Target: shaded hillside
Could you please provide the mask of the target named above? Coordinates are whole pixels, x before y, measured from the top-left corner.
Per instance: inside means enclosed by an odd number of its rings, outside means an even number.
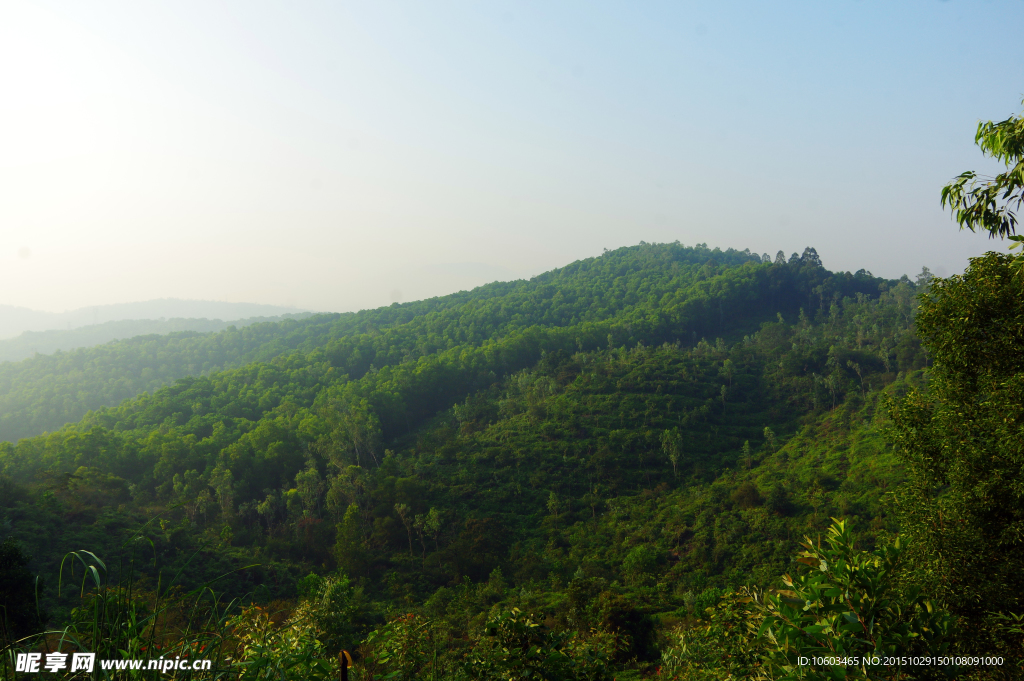
[[[0,467],[9,477],[4,518],[43,564],[53,565],[64,548],[86,546],[114,555],[125,532],[161,512],[162,520],[146,529],[158,564],[169,570],[197,548],[203,556],[184,577],[189,583],[255,560],[264,566],[224,588],[286,598],[303,572],[339,568],[363,583],[380,617],[400,603],[420,602],[448,583],[485,580],[498,569],[506,580],[556,604],[568,579],[581,569],[611,592],[628,595],[647,614],[682,608],[707,590],[746,582],[783,566],[799,534],[819,528],[836,512],[861,519],[870,534],[885,527],[879,496],[898,478],[876,433],[875,410],[880,390],[901,390],[906,376],[927,362],[912,332],[915,284],[826,272],[813,254],[771,264],[743,253],[644,245],[607,254],[537,278],[408,307],[396,306],[355,316],[282,323],[287,332],[248,352],[284,350],[269,360],[185,380],[91,415],[55,433],[0,445]],[[267,332],[259,325],[231,333]]]

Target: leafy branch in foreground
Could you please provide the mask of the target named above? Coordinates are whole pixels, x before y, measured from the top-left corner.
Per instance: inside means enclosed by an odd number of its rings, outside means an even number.
[[[955,218],[963,229],[988,231],[991,238],[1004,238],[1015,234],[1017,222],[1013,208],[1019,208],[1024,200],[1024,118],[1012,116],[998,123],[990,121],[979,123],[974,141],[985,154],[1007,165],[1007,171],[986,180],[973,171],[964,172],[943,188],[941,194],[941,204],[955,210]]]
[[[785,589],[766,594],[751,589],[728,595],[713,608],[708,608],[700,626],[681,627],[674,632],[675,644],[664,651],[660,675],[674,680],[744,678],[771,679],[906,679],[907,668],[897,665],[865,664],[865,658],[937,656],[948,652],[953,626],[952,617],[928,599],[916,588],[900,589],[897,576],[903,551],[898,541],[874,552],[858,551],[846,522],[834,519],[824,543],[806,538],[797,561],[806,568],[804,574],[782,576]],[[955,671],[934,667],[935,674]],[[923,678],[918,668],[914,678]]]
[[[783,678],[829,679],[836,678],[902,678],[905,670],[899,665],[874,668],[863,663],[865,657],[876,658],[914,656],[938,656],[947,652],[953,624],[951,616],[925,597],[918,586],[898,589],[897,574],[900,568],[902,549],[899,540],[872,553],[857,550],[847,524],[834,518],[824,545],[806,539],[797,561],[810,568],[808,573],[794,577],[785,574],[782,580],[787,588],[765,598],[761,604],[765,617],[759,630],[771,643],[770,666],[784,674]],[[847,658],[861,661],[852,665],[820,665],[800,663],[800,658]]]

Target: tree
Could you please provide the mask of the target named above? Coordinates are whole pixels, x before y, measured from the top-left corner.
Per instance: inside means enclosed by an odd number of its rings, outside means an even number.
[[[864,382],[864,375],[860,364],[851,360],[847,360],[847,366],[851,369],[857,374],[860,384],[862,395],[865,393]]]
[[[426,516],[424,522],[424,527],[425,531],[430,533],[435,542],[435,550],[439,550],[439,536],[444,526],[444,514],[436,508],[431,507]]]
[[[339,468],[343,468],[348,462],[337,458],[339,454],[354,453],[356,466],[363,466],[363,454],[369,454],[375,465],[379,467],[376,452],[380,445],[382,435],[380,421],[367,401],[363,399],[357,402],[353,400],[332,401],[325,410],[325,417],[335,427],[331,439],[333,446],[329,448],[332,461]]]
[[[46,616],[37,610],[36,586],[35,579],[28,568],[29,559],[17,542],[8,537],[0,546],[0,640],[9,643],[16,641],[23,637],[40,631]]]
[[[822,267],[822,263],[819,256],[814,248],[810,247],[806,247],[800,257],[800,262],[803,264],[809,264],[816,267]]]
[[[256,511],[259,515],[263,517],[267,525],[268,535],[272,530],[275,522],[282,506],[282,501],[273,490],[268,490],[267,495],[263,501],[257,504]]]
[[[403,503],[395,503],[394,508],[407,532],[410,556],[413,554],[412,537],[412,527],[411,508],[407,505]]]
[[[987,121],[978,124],[975,141],[984,154],[1004,163],[1008,170],[993,177],[980,176],[973,171],[965,171],[944,187],[941,193],[941,203],[955,211],[954,216],[961,229],[988,231],[990,238],[1006,238],[1016,242],[1009,248],[1014,249],[1024,244],[1024,237],[1015,235],[1017,224],[1015,211],[1024,203],[1024,117],[1011,116],[1005,120],[997,123]],[[1024,267],[1024,252],[1013,261],[1019,267]]]
[[[417,535],[421,545],[422,550],[421,557],[425,559],[426,549],[425,539],[426,523],[427,516],[423,514],[416,514],[412,523],[413,528],[417,531]]]
[[[663,431],[661,440],[664,453],[665,453],[672,465],[674,477],[678,477],[677,468],[682,452],[682,437],[677,427],[672,429]]]
[[[1024,611],[1021,576],[1024,572],[1024,487],[1021,483],[1024,464],[1024,359],[1024,295],[1014,282],[1010,257],[992,252],[973,260],[964,275],[933,280],[929,296],[922,298],[916,321],[921,340],[935,359],[927,394],[913,389],[902,399],[888,402],[892,424],[888,436],[906,467],[910,482],[896,495],[897,509],[904,535],[915,552],[915,577],[970,625],[966,631],[990,631],[990,613]],[[988,642],[974,640],[975,650],[987,649]]]
[[[728,386],[731,388],[732,379],[734,374],[734,362],[730,359],[726,359],[723,364],[721,372],[728,380]]]
[[[198,510],[200,492],[204,490],[206,486],[197,470],[187,470],[184,475],[175,474],[173,478],[173,488],[176,499],[179,503],[183,504],[190,521],[194,522]]]
[[[909,481],[896,496],[896,508],[904,535],[915,549],[913,578],[939,597],[965,625],[962,651],[990,651],[1010,645],[998,624],[999,618],[1024,610],[1020,575],[1024,573],[1024,404],[1024,294],[1014,279],[1024,261],[991,252],[972,260],[964,275],[931,280],[927,296],[922,296],[916,323],[921,342],[935,360],[927,393],[911,390],[904,398],[887,402],[892,423],[888,436],[906,467]],[[1012,116],[1001,123],[985,122],[978,125],[975,140],[983,153],[1005,163],[1008,172],[982,179],[973,172],[964,172],[941,190],[942,205],[952,207],[961,229],[984,230],[992,237],[1009,238],[1020,244],[1014,211],[1024,199],[1024,119]]]
[[[1024,199],[1024,118],[1011,116],[998,124],[991,121],[979,123],[974,140],[985,156],[990,156],[1006,165],[1007,171],[991,178],[980,177],[973,171],[965,171],[942,189],[941,200],[943,207],[948,206],[955,211],[955,218],[962,229],[989,231],[990,238],[1014,236],[1017,223],[1013,207],[1019,208]]]
[[[313,624],[320,639],[331,656],[346,647],[354,648],[358,640],[356,636],[357,602],[360,595],[344,573],[323,577],[311,573],[300,582],[300,590],[305,598],[295,613],[295,619]]]
[[[227,520],[232,514],[234,509],[233,478],[231,471],[222,464],[218,464],[212,473],[210,482],[216,493],[218,501],[221,507],[222,519]]]
[[[930,286],[930,282],[935,278],[934,275],[927,266],[923,266],[921,272],[915,278],[915,284],[918,290],[926,289]]]
[[[347,575],[361,576],[365,572],[367,565],[367,553],[363,544],[362,530],[360,526],[359,509],[356,504],[350,504],[347,509],[341,522],[336,529],[337,540],[333,550],[337,563]]]
[[[623,562],[622,570],[628,582],[636,584],[641,583],[655,570],[658,560],[658,552],[644,543],[633,548],[626,556]]]
[[[731,500],[741,508],[746,509],[752,508],[762,504],[763,500],[754,482],[746,481],[739,486],[731,495]]]
[[[545,505],[557,523],[561,503],[560,499],[554,491],[551,491]]]
[[[295,477],[296,487],[300,496],[304,510],[310,517],[320,517],[320,511],[321,499],[324,493],[326,486],[320,475],[318,470],[314,463],[309,461],[305,470],[297,473]]]

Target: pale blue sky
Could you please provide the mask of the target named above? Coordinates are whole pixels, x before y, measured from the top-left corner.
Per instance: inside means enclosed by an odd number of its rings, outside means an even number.
[[[1019,113],[1024,92],[1024,1],[962,2],[917,2],[516,3],[6,2],[0,11],[0,303],[52,310],[169,296],[293,305],[312,309],[345,310],[438,294],[497,278],[528,275],[642,240],[791,252],[815,245],[826,266],[894,277],[928,267],[949,274],[962,270],[969,256],[1005,245],[959,231],[937,203],[940,187],[960,171],[992,169],[972,144],[976,121]]]

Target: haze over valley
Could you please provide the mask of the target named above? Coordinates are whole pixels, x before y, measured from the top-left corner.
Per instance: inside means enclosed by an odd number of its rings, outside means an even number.
[[[36,332],[55,330],[69,330],[127,320],[196,319],[214,319],[228,321],[254,317],[302,313],[298,308],[248,303],[233,303],[198,300],[160,299],[156,300],[100,305],[57,313],[35,310],[8,305],[0,305],[0,340],[12,338],[27,331]]]

